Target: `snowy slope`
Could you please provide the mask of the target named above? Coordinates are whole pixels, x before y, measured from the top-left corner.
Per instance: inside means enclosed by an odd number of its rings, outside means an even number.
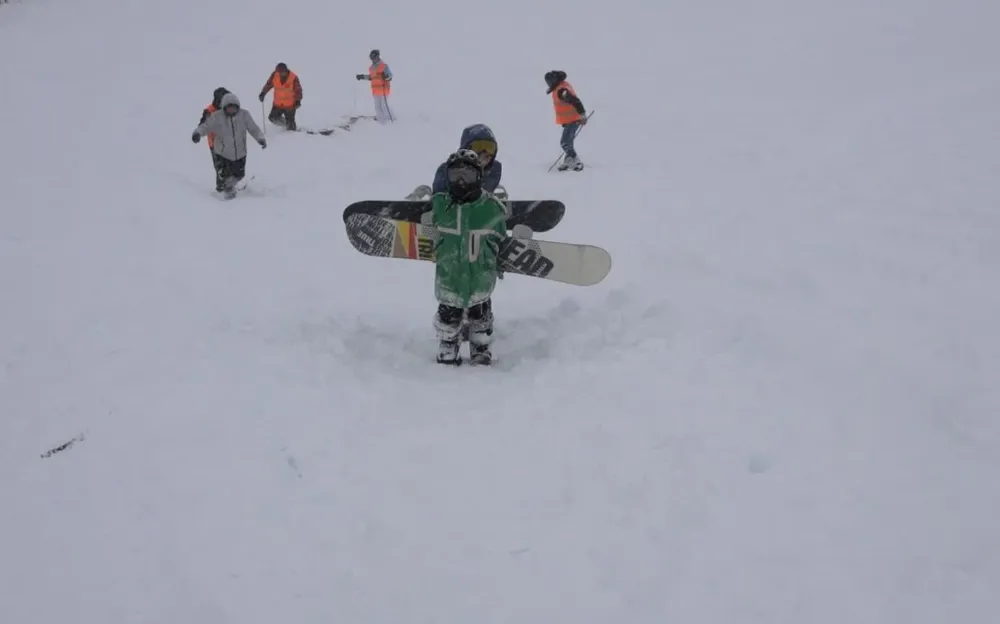
[[[262,1],[23,0],[0,8],[0,71],[9,107],[0,121],[0,366],[0,622],[479,623],[925,623],[990,621],[1000,606],[1000,425],[997,171],[997,3],[976,0],[622,2],[567,6],[515,0],[490,6],[441,0],[353,5],[306,0]],[[365,257],[349,248],[340,213],[351,200],[400,197],[430,178],[466,125],[481,121],[498,132],[505,187],[516,197],[553,197],[568,204],[567,218],[545,238],[603,245],[615,257],[611,275],[598,287],[580,288],[510,276],[497,287],[496,370],[443,369],[435,365],[430,265]],[[396,74],[393,127],[365,124],[329,138],[268,131],[268,150],[250,149],[251,192],[231,203],[213,197],[209,154],[188,138],[214,87],[228,86],[259,119],[256,94],[276,61],[300,74],[307,95],[299,123],[322,127],[372,103],[353,75],[365,70],[371,47],[379,47]],[[546,174],[560,148],[541,75],[563,68],[595,116],[577,142],[588,171]],[[43,460],[40,454],[79,435],[83,440]]]

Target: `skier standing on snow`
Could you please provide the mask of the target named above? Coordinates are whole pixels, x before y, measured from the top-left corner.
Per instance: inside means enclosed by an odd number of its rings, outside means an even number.
[[[491,297],[498,275],[498,255],[501,244],[507,237],[504,205],[490,194],[482,192],[483,171],[476,153],[470,150],[459,150],[450,156],[445,164],[446,191],[433,195],[430,222],[438,229],[438,238],[435,244],[435,296],[439,305],[433,321],[440,344],[437,362],[447,364],[461,364],[460,352],[463,316],[467,316],[471,364],[490,364],[492,360],[490,349],[493,339],[493,319]]]
[[[287,129],[293,131],[298,130],[295,118],[297,109],[301,107],[303,96],[303,90],[298,76],[288,68],[284,62],[279,62],[263,87],[259,95],[259,100],[263,103],[267,93],[273,88],[274,92],[272,107],[268,117],[271,122],[277,124],[284,119],[284,124]]]
[[[214,134],[210,133],[207,135],[209,151],[212,157],[216,180],[216,191],[220,192],[224,191],[222,172],[222,162],[219,155],[214,152]],[[199,123],[200,124],[204,123],[209,116],[221,108],[221,100],[223,96],[229,92],[225,87],[219,87],[214,92],[212,101],[203,111]]]
[[[391,92],[391,83],[393,76],[389,66],[382,60],[378,49],[372,49],[369,55],[371,63],[368,74],[356,74],[356,80],[370,80],[371,92],[374,100],[376,115],[376,119],[381,125],[394,120],[388,105],[388,97]]]
[[[486,124],[477,124],[466,127],[462,132],[459,149],[473,150],[479,158],[479,163],[483,169],[482,188],[489,193],[495,193],[500,183],[502,175],[502,163],[496,159],[498,148],[496,138],[492,130]],[[445,192],[447,183],[447,163],[442,163],[435,172],[431,193],[435,194]]]
[[[575,150],[574,140],[581,126],[587,124],[585,107],[570,83],[566,81],[567,73],[559,70],[555,70],[545,73],[544,79],[548,89],[546,93],[552,95],[556,123],[562,127],[561,146],[564,152],[564,159],[557,169],[564,171],[571,168],[575,171],[580,171],[585,167],[579,159]]]
[[[223,189],[227,197],[235,196],[235,185],[245,177],[247,150],[247,133],[250,133],[262,148],[266,148],[266,139],[249,112],[241,108],[239,99],[235,94],[230,92],[221,97],[221,110],[214,112],[194,130],[191,138],[194,143],[198,143],[203,135],[214,135],[213,151],[220,157],[221,176],[223,180]]]

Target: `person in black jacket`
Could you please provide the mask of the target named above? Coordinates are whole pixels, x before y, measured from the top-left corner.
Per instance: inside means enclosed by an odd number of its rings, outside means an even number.
[[[223,165],[220,156],[214,152],[214,135],[210,134],[208,137],[208,147],[212,158],[216,181],[216,192],[223,192],[224,188]],[[225,87],[219,87],[214,91],[212,102],[204,109],[199,122],[199,125],[203,124],[211,114],[217,111],[221,108],[221,99],[230,92]]]
[[[502,177],[502,163],[496,159],[498,152],[498,143],[492,130],[486,124],[475,124],[465,128],[461,135],[459,149],[467,149],[476,152],[480,158],[479,162],[483,170],[482,188],[490,193],[496,193]],[[435,173],[431,190],[431,195],[447,191],[447,162],[440,164]]]

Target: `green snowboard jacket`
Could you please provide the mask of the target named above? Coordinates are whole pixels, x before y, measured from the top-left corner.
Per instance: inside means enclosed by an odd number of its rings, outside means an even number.
[[[464,309],[481,303],[490,297],[495,286],[497,278],[498,251],[507,234],[504,205],[489,193],[484,192],[478,199],[467,203],[457,203],[446,193],[435,194],[432,199],[432,224],[438,229],[438,238],[435,244],[436,277],[435,282],[435,295],[439,303]]]

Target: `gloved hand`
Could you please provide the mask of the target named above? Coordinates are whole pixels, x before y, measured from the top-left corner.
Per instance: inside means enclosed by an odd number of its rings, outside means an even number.
[[[267,145],[266,141],[267,140],[263,139],[257,142],[259,143],[259,144],[262,149],[266,149]]]
[[[533,231],[530,227],[525,224],[517,224],[512,228],[511,232],[513,237],[520,239],[533,239]]]
[[[296,101],[294,105],[294,109],[296,109],[300,108],[302,104],[301,101]]]
[[[200,133],[196,131],[191,135],[192,141],[196,144],[200,142],[201,137]]]
[[[262,91],[259,95],[259,100],[260,102],[264,102],[265,96],[266,94],[263,92]]]
[[[356,79],[360,81],[363,80],[368,79],[368,76],[364,74],[357,74],[356,77]]]

